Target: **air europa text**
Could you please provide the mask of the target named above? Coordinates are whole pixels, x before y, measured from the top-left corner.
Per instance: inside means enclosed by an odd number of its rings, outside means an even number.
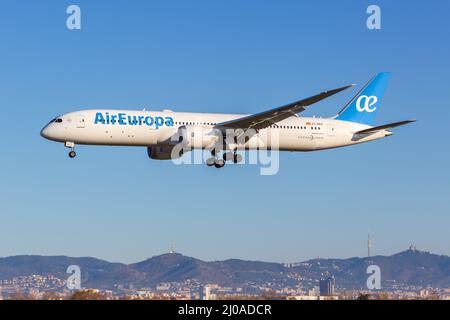
[[[154,116],[136,115],[128,115],[125,113],[111,114],[108,112],[103,113],[101,112],[97,112],[94,120],[94,124],[103,124],[112,125],[116,124],[121,125],[142,125],[153,126],[157,129],[163,126],[174,127],[174,121],[172,117],[163,117],[159,116],[153,117]]]

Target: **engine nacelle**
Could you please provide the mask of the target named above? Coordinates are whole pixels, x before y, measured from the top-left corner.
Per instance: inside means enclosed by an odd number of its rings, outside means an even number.
[[[220,130],[212,128],[211,126],[191,125],[183,126],[178,129],[179,142],[186,148],[195,149],[199,149],[212,148],[222,137]]]
[[[182,156],[182,150],[176,154],[172,154],[173,148],[174,147],[147,147],[147,151],[149,158],[156,160],[169,160],[179,158]]]

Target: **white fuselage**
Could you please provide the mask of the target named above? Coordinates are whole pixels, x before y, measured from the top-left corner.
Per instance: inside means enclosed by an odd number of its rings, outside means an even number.
[[[48,139],[65,143],[89,145],[138,146],[152,147],[157,146],[166,146],[170,140],[178,131],[180,127],[191,126],[201,127],[206,132],[217,124],[247,116],[242,114],[227,114],[174,112],[169,110],[157,111],[107,110],[82,110],[61,115],[42,129],[41,135]],[[269,149],[276,148],[283,151],[310,151],[340,147],[375,140],[392,134],[386,130],[370,134],[355,134],[353,133],[371,127],[363,124],[332,119],[314,118],[308,118],[293,116],[268,128],[263,129],[250,139],[246,145],[238,148],[252,149],[259,148]],[[277,136],[277,147],[269,137]],[[206,148],[206,145],[196,145],[194,149]]]

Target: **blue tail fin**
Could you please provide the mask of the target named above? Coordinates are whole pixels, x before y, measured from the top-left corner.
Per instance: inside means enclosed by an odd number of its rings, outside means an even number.
[[[378,74],[365,85],[362,89],[338,114],[334,119],[361,123],[369,125],[374,125],[375,118],[377,113],[387,84],[391,74],[387,72],[383,72]]]

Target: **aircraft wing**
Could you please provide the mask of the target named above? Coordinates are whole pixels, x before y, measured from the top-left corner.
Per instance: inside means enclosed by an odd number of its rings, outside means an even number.
[[[230,121],[217,124],[216,127],[223,129],[229,128],[236,129],[241,129],[245,130],[250,129],[254,129],[257,131],[265,128],[280,121],[284,120],[305,110],[309,106],[346,89],[354,85],[348,85],[343,87],[323,92],[319,94],[283,106],[259,113],[253,115],[247,116]]]

